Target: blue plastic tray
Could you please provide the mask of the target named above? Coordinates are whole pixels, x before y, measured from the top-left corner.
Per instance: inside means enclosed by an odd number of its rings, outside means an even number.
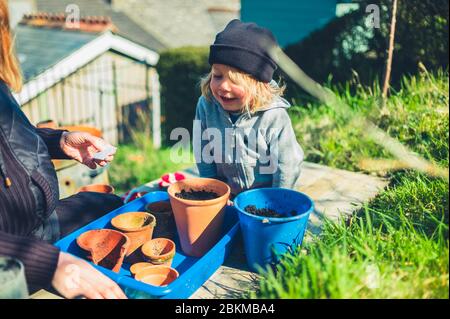
[[[129,268],[131,265],[125,261],[119,273],[114,272],[101,266],[98,266],[91,263],[94,267],[119,284],[129,298],[153,298],[182,299],[187,298],[193,294],[223,263],[229,254],[236,234],[239,229],[239,223],[236,210],[231,206],[227,206],[222,236],[218,243],[208,252],[202,257],[198,258],[187,256],[181,251],[178,238],[175,239],[177,250],[172,265],[179,273],[180,277],[165,287],[160,287],[151,285],[135,280],[130,273]],[[114,216],[127,212],[134,211],[144,211],[145,204],[162,200],[169,200],[168,194],[165,192],[158,191],[149,193],[144,196],[129,203],[109,213],[72,233],[55,243],[61,250],[72,254],[79,257],[85,256],[85,252],[77,245],[76,241],[77,237],[86,231],[94,229],[109,228],[113,228],[110,221]]]

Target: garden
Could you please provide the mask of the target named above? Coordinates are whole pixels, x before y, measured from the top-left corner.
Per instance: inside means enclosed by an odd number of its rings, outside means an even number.
[[[384,64],[389,60],[387,40],[392,34],[388,24],[374,31],[364,44],[366,48],[363,53],[357,46],[349,48],[344,43],[355,43],[365,32],[355,32],[354,25],[362,25],[363,14],[358,11],[335,20],[300,43],[287,48],[286,52],[292,60],[348,107],[344,111],[335,105],[324,103],[309,95],[282,71],[278,74],[288,86],[287,97],[292,104],[289,113],[298,142],[304,148],[306,161],[341,169],[384,177],[389,181],[388,186],[349,217],[336,221],[325,221],[322,232],[285,255],[276,267],[262,269],[257,291],[250,291],[242,297],[259,298],[449,298],[448,180],[449,136],[448,1],[401,1],[398,6],[396,37],[391,58],[392,76],[388,95],[381,80],[386,72]],[[168,173],[192,167],[194,163],[175,163],[170,160],[171,142],[168,137],[173,127],[184,127],[191,131],[197,98],[200,94],[198,83],[201,76],[208,72],[207,48],[184,47],[162,53],[158,67],[160,75],[165,122],[166,145],[157,151],[152,147],[150,138],[140,131],[136,132],[132,143],[120,147],[110,170],[111,183],[123,192]],[[447,178],[409,166],[367,135],[362,127],[352,122],[356,117],[368,120],[414,153],[433,165],[447,171]],[[392,17],[390,1],[380,1],[383,16]],[[324,41],[328,37],[333,37],[334,41]]]

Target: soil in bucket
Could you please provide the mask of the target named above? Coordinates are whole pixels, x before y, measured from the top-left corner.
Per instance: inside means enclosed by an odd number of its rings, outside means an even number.
[[[201,190],[195,190],[191,189],[187,191],[183,189],[179,192],[175,194],[175,196],[182,199],[191,200],[208,200],[215,199],[221,197],[216,193],[211,191]]]
[[[257,216],[268,217],[273,217],[277,218],[288,217],[297,215],[297,211],[291,211],[290,213],[286,214],[280,213],[272,209],[268,208],[258,208],[257,209],[255,205],[249,205],[244,208],[244,209],[247,213],[252,214]]]

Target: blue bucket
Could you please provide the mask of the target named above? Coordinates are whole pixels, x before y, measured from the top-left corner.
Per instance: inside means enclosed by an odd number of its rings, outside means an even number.
[[[240,225],[243,237],[248,266],[254,271],[258,271],[258,266],[263,267],[268,264],[272,264],[278,262],[280,255],[301,244],[306,230],[308,221],[310,214],[314,209],[314,204],[311,198],[304,194],[290,189],[278,188],[261,188],[243,192],[236,197],[234,201],[234,206],[238,209],[239,215]],[[245,209],[249,205],[253,205],[257,208],[266,208],[273,209],[284,217],[266,217],[253,215],[246,212]],[[294,210],[296,214],[290,215]]]

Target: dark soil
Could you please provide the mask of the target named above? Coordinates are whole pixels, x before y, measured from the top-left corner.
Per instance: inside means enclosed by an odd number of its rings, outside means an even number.
[[[298,213],[294,211],[286,215],[278,212],[272,209],[266,208],[259,208],[259,209],[254,205],[247,205],[244,210],[248,213],[251,214],[258,216],[267,217],[273,217],[278,218],[294,216]]]
[[[125,239],[122,239],[102,260],[98,263],[99,265],[111,270],[114,268],[114,267],[118,262],[121,256],[121,251],[122,247],[125,243]]]
[[[201,190],[195,190],[191,189],[190,191],[182,190],[181,191],[181,192],[175,194],[175,196],[182,199],[191,200],[208,200],[215,199],[219,197],[220,197],[217,193],[209,191]]]

